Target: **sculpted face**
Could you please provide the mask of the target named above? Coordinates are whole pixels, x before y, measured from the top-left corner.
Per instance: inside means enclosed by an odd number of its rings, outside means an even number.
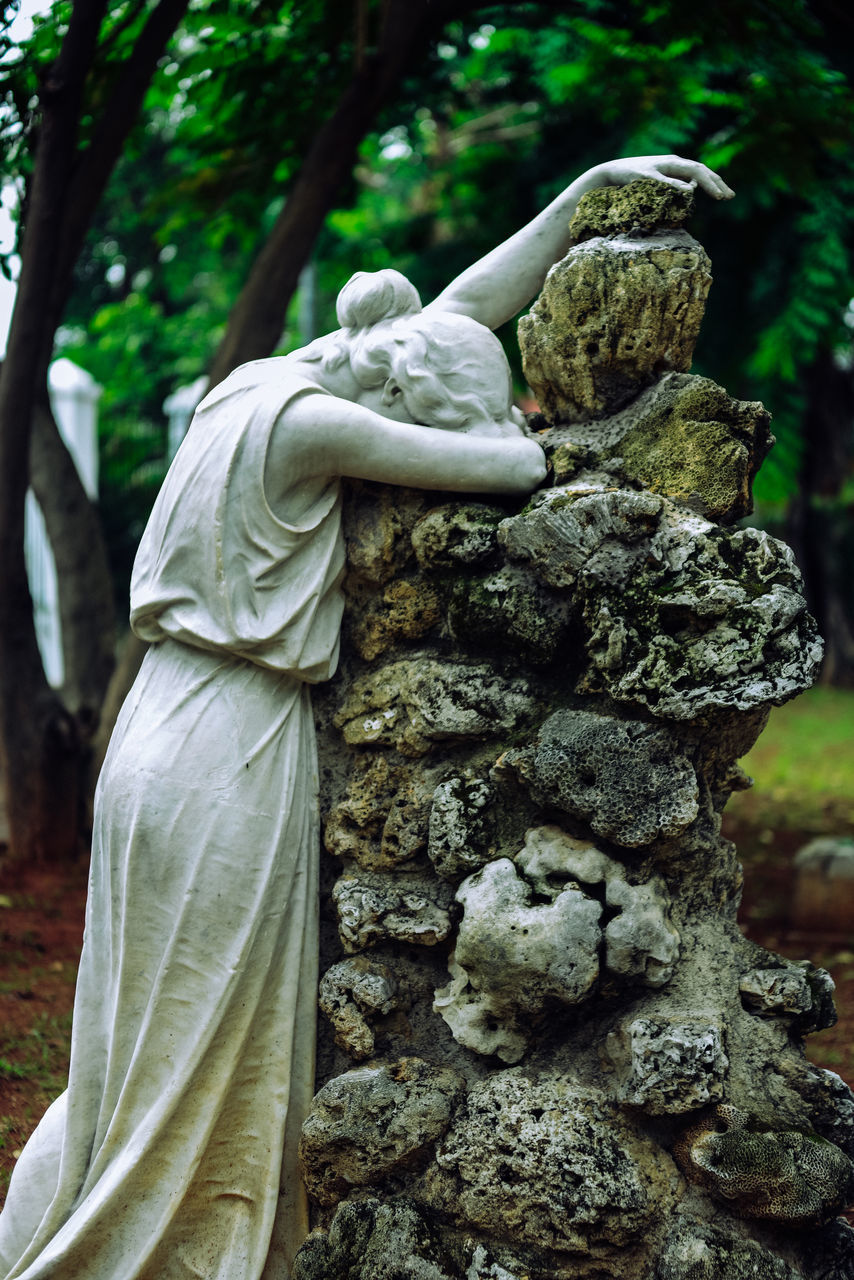
[[[512,382],[509,366],[501,344],[488,329],[464,316],[426,313],[397,323],[393,326],[403,336],[407,324],[413,332],[423,335],[423,367],[417,367],[407,342],[405,357],[381,386],[360,389],[358,403],[389,419],[476,434],[500,436],[521,434],[524,418],[512,402]]]

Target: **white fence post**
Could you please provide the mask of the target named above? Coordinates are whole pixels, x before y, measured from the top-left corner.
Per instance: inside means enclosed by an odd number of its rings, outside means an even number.
[[[61,358],[50,365],[49,388],[51,403],[60,433],[69,450],[88,496],[94,500],[98,492],[97,404],[102,390],[90,375],[67,359]],[[25,555],[34,611],[36,634],[48,681],[56,688],[64,681],[64,669],[56,568],[42,513],[34,494],[30,490],[27,495],[25,521]]]

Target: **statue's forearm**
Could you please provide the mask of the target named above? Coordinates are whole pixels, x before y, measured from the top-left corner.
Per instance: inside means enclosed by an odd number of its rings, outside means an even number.
[[[539,291],[550,266],[564,255],[570,246],[569,223],[583,194],[608,182],[605,167],[599,166],[581,175],[527,225],[457,277],[431,305],[439,309],[465,313],[493,330],[522,309]]]
[[[440,309],[463,313],[493,329],[512,317],[538,293],[551,265],[564,256],[571,244],[569,224],[582,195],[595,188],[608,185],[622,185],[639,178],[651,177],[682,189],[700,187],[714,199],[730,199],[734,193],[720,177],[701,163],[673,155],[610,160],[585,172],[524,228],[461,274],[431,305]]]

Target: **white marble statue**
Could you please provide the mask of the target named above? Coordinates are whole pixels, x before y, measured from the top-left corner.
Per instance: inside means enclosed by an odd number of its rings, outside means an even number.
[[[732,193],[705,167],[673,156],[606,164],[585,174],[526,228],[462,275],[423,311],[414,287],[394,270],[353,277],[338,297],[340,330],[287,357],[252,362],[235,371],[203,400],[167,477],[138,550],[131,591],[131,618],[138,635],[153,642],[116,726],[97,791],[86,931],[75,1006],[69,1087],[47,1112],[18,1162],[0,1224],[0,1275],[7,1280],[282,1280],[307,1229],[305,1202],[295,1166],[297,1136],[313,1090],[317,953],[317,768],[309,686],[335,672],[342,607],[341,475],[440,490],[526,493],[541,481],[546,471],[541,447],[522,433],[504,354],[490,331],[536,295],[549,266],[569,248],[568,222],[583,191],[644,176],[701,187],[718,199]]]

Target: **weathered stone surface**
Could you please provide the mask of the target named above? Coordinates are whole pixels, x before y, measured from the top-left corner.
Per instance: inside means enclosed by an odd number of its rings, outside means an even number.
[[[620,409],[665,370],[689,370],[711,280],[709,259],[700,245],[684,231],[659,230],[645,236],[623,234],[608,238],[598,237],[578,245],[549,271],[542,292],[528,315],[519,321],[518,334],[525,375],[547,419],[556,424],[597,418]]]
[[[620,187],[600,187],[584,194],[570,223],[570,233],[575,241],[579,243],[593,237],[624,233],[643,233],[662,228],[675,229],[682,227],[694,211],[694,196],[692,191],[677,188],[653,179],[640,179]]]
[[[837,1073],[816,1066],[804,1058],[784,1056],[776,1068],[793,1090],[799,1094],[807,1106],[810,1122],[819,1134],[841,1148],[850,1158],[854,1159],[854,1093]]]
[[[362,612],[351,634],[356,653],[368,660],[373,660],[401,641],[415,641],[424,637],[442,618],[439,596],[435,589],[425,582],[397,579],[388,585]]]
[[[609,919],[604,931],[606,968],[613,974],[654,987],[663,985],[670,980],[679,952],[680,937],[669,917],[670,897],[662,880],[654,875],[641,884],[629,884],[624,867],[595,847],[573,838],[554,826],[544,826],[527,831],[524,848],[516,855],[515,862],[537,893],[554,901],[569,886],[583,885],[587,893],[595,893],[607,906]]]
[[[483,565],[495,557],[497,550],[497,527],[505,513],[501,509],[481,504],[471,503],[447,505],[430,509],[412,529],[411,542],[421,568],[438,571],[458,570]]]
[[[585,1254],[598,1247],[624,1245],[640,1236],[671,1203],[679,1179],[669,1159],[658,1147],[633,1133],[594,1091],[577,1091],[566,1079],[544,1075],[534,1082],[514,1071],[499,1071],[473,1088],[437,1150],[436,1164],[427,1174],[426,1199],[461,1224],[488,1231],[493,1238],[515,1240],[544,1248]]]
[[[773,442],[769,427],[770,416],[759,403],[735,400],[710,379],[684,373],[669,373],[624,409],[604,422],[557,429],[545,439],[558,484],[576,475],[581,466],[592,467],[601,459],[623,481],[641,482],[646,489],[687,505],[708,519],[730,523],[752,511],[751,487],[757,471]]]
[[[398,974],[388,965],[361,956],[334,964],[321,978],[319,993],[319,1007],[330,1020],[334,1028],[336,1044],[357,1061],[373,1056],[375,1044],[374,1032],[368,1019],[385,1015],[396,1009],[409,1007],[408,993],[402,986]]]
[[[854,1198],[854,1164],[837,1146],[815,1134],[791,1130],[769,1130],[734,1106],[719,1104],[714,1113],[684,1133],[673,1152],[687,1177],[726,1201],[732,1212],[747,1218],[766,1218],[793,1224],[816,1225],[831,1219]]]
[[[334,720],[350,745],[393,745],[405,755],[416,756],[426,754],[435,742],[485,738],[500,732],[509,732],[535,713],[537,704],[527,681],[503,677],[487,665],[423,657],[395,662],[370,672],[354,681]]]
[[[393,870],[409,862],[426,848],[433,780],[413,771],[412,767],[392,764],[385,753],[378,754],[352,771],[345,795],[331,811],[324,824],[324,840],[327,851],[339,857],[351,857],[365,870],[376,871]]]
[[[452,888],[434,879],[415,875],[399,879],[364,872],[340,877],[333,886],[332,895],[338,917],[339,936],[346,951],[353,953],[384,941],[404,942],[432,946],[447,938],[452,928]]]
[[[670,981],[679,952],[680,935],[669,919],[670,897],[659,877],[651,877],[644,883],[633,885],[615,875],[606,880],[606,903],[609,908],[619,908],[619,912],[607,925],[604,933],[606,945],[606,965],[609,971],[624,978],[636,980],[650,987],[660,987]]]
[[[580,578],[620,585],[628,583],[649,556],[649,539],[657,530],[665,507],[663,499],[658,495],[615,488],[600,480],[587,486],[556,488],[537,495],[530,506],[519,515],[507,519],[499,526],[499,540],[510,558],[529,564],[540,581],[556,588],[574,588]]]
[[[501,763],[512,769],[538,802],[559,808],[589,824],[593,832],[626,847],[635,847],[678,834],[691,824],[698,814],[698,784],[694,768],[666,729],[638,721],[624,721],[586,711],[563,710],[555,713],[543,723],[532,751],[508,752]]]
[[[340,1205],[333,1218],[328,1232],[314,1232],[299,1251],[294,1263],[293,1280],[440,1280],[458,1280],[454,1263],[448,1259],[436,1233],[432,1230],[414,1204],[402,1197],[383,1202],[374,1198]]]
[[[349,480],[346,485],[351,495],[358,495],[358,500],[348,502],[345,507],[344,530],[347,551],[348,587],[352,593],[365,586],[382,587],[403,569],[410,550],[409,533],[429,504],[429,496],[422,491]]]
[[[725,1233],[708,1223],[677,1215],[657,1265],[655,1280],[802,1280],[803,1273],[758,1243]]]
[[[406,1058],[392,1065],[368,1066],[349,1071],[327,1083],[314,1098],[303,1128],[299,1151],[306,1188],[310,1196],[322,1205],[334,1204],[355,1189],[376,1184],[419,1161],[447,1129],[455,1106],[465,1092],[465,1081],[451,1068],[437,1067],[415,1058]]]
[[[573,1005],[589,996],[599,972],[599,918],[603,907],[575,888],[564,890],[549,904],[531,905],[531,888],[520,877],[509,858],[501,858],[463,881],[456,895],[464,907],[455,953],[456,970],[463,970],[469,982],[476,1013],[475,1028],[485,1019],[500,1023],[505,1020],[513,1027],[539,1015],[550,1004]],[[445,1019],[457,1040],[478,1052],[498,1052],[492,1043],[472,1042],[472,1018],[464,1010],[469,1001],[469,988],[462,987],[457,975],[454,983],[438,992],[434,1007]]]
[[[474,872],[497,854],[492,841],[491,811],[496,802],[496,787],[484,778],[467,779],[455,777],[440,784],[433,795],[429,823],[428,855],[437,872],[445,879],[457,881]]]
[[[461,579],[451,590],[448,608],[448,623],[452,637],[465,648],[475,652],[506,651],[518,653],[534,666],[544,666],[566,657],[574,612],[571,598],[545,589],[530,575],[511,565],[485,577]]]
[[[608,1037],[606,1044],[607,1053],[617,1070],[619,1085],[617,1096],[622,1102],[639,1107],[654,1115],[686,1113],[721,1099],[728,1066],[721,1025],[699,1019],[673,1018],[637,1018],[626,1022]]]
[[[471,984],[467,971],[457,964],[452,954],[447,963],[451,981],[435,992],[433,1010],[443,1018],[457,1043],[485,1057],[493,1056],[510,1065],[517,1063],[523,1056],[529,1045],[533,1028],[521,1010],[504,1006],[497,1013],[490,993],[477,991]]]
[[[790,549],[755,528],[727,532],[655,495],[611,490],[598,483],[590,493],[554,489],[524,513],[501,524],[500,537],[511,557],[528,562],[544,582],[574,585],[576,598],[582,601],[590,666],[577,688],[587,693],[602,690],[618,701],[644,705],[657,717],[686,720],[725,710],[749,711],[765,704],[783,702],[813,683],[823,651],[802,595],[802,582]]]
[[[776,1017],[787,1017],[797,1021],[801,1030],[805,1032],[833,1026],[837,1020],[833,1000],[835,985],[829,973],[806,962],[797,965],[791,964],[752,970],[741,977],[739,988],[743,1004],[749,1011],[762,1015]]]

